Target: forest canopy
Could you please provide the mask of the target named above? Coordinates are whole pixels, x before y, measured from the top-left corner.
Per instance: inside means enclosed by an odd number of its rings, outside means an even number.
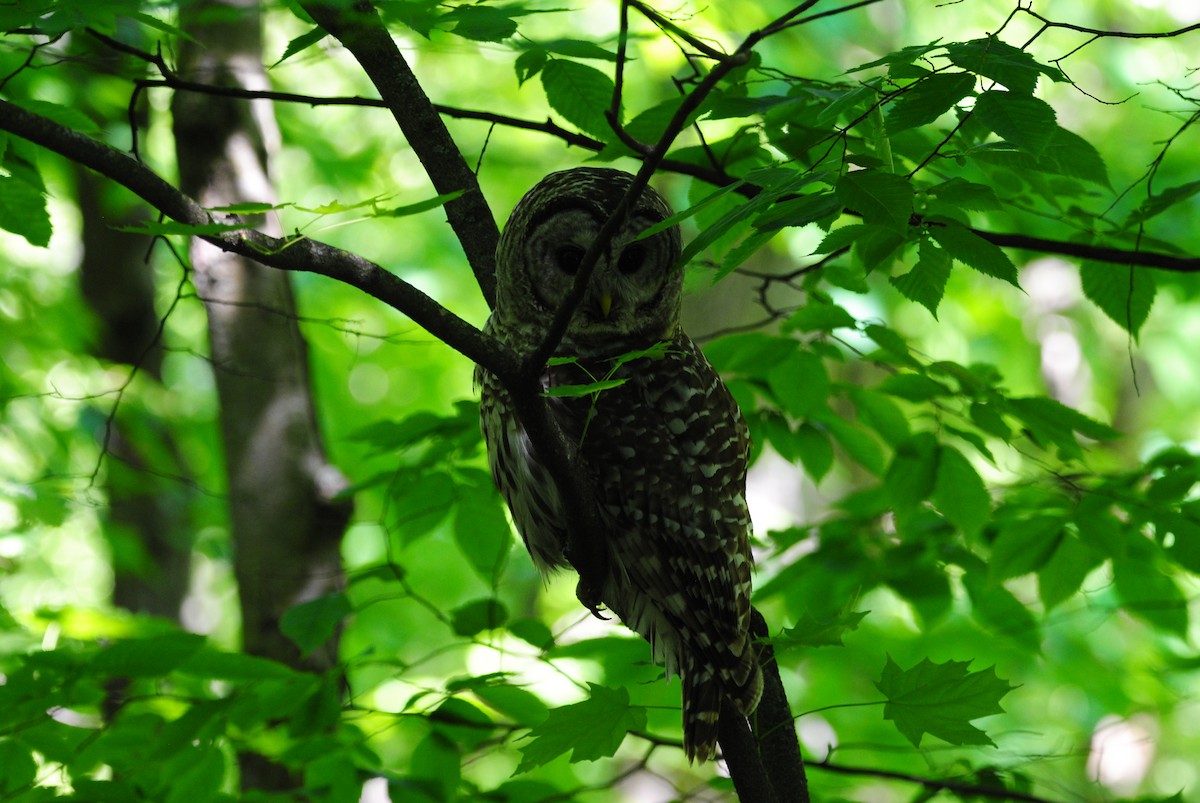
[[[24,0],[0,5],[0,674],[0,801],[551,801],[844,800],[1188,801],[1200,794],[1200,451],[1200,126],[1200,12],[1189,2],[896,2],[500,2],[244,0]],[[679,690],[635,634],[580,607],[573,571],[542,581],[514,533],[482,452],[474,363],[513,382],[549,356],[514,353],[481,331],[494,301],[497,234],[520,196],[549,172],[585,165],[625,169],[670,200],[683,233],[684,325],[726,381],[750,426],[755,603],[778,690],[751,720],[747,755],[723,733],[721,762],[689,765],[681,748]]]

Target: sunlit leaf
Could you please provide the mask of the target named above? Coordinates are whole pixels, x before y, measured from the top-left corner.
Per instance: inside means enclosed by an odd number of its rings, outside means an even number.
[[[907,90],[889,107],[886,119],[887,134],[891,136],[904,130],[932,123],[970,93],[974,88],[977,79],[974,74],[962,72],[935,74],[921,80]]]
[[[341,624],[353,611],[347,596],[339,592],[314,599],[294,606],[285,611],[280,620],[279,627],[284,636],[297,645],[303,654],[307,655],[331,639]]]
[[[987,90],[979,96],[974,107],[974,114],[985,126],[1005,140],[1037,156],[1045,150],[1057,133],[1056,113],[1051,106],[1039,98],[996,90]]]
[[[1084,261],[1080,268],[1081,283],[1085,296],[1094,303],[1111,319],[1136,337],[1147,320],[1157,292],[1157,281],[1153,271],[1145,268],[1090,261]]]
[[[549,105],[568,121],[586,132],[603,140],[613,139],[613,133],[603,113],[611,104],[614,85],[611,78],[595,68],[565,59],[551,59],[543,68],[540,75]]]
[[[528,735],[529,741],[521,746],[522,759],[516,772],[524,772],[543,765],[570,750],[570,762],[588,761],[613,755],[629,731],[646,727],[646,713],[643,708],[630,705],[628,693],[624,688],[612,689],[589,683],[590,697],[583,702],[552,709],[543,723],[533,728]]]

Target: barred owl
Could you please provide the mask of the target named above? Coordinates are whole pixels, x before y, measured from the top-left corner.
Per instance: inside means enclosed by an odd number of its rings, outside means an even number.
[[[636,241],[637,234],[671,215],[667,202],[648,187],[600,257],[556,355],[542,376],[542,387],[588,384],[599,378],[622,380],[616,386],[581,397],[550,397],[551,413],[572,443],[594,488],[598,519],[607,537],[608,568],[598,595],[606,606],[650,643],[654,660],[681,677],[684,743],[689,760],[714,757],[722,699],[728,699],[743,716],[750,716],[761,696],[762,678],[749,633],[751,580],[750,521],[744,492],[749,436],[737,405],[714,369],[680,327],[682,272],[675,265],[681,249],[678,226]],[[633,176],[613,169],[579,168],[548,175],[519,202],[502,233],[497,254],[497,303],[485,329],[522,356],[533,353],[572,287],[582,256],[629,187]],[[534,449],[503,385],[480,367],[481,417],[491,470],[535,565],[544,573],[569,565],[563,552],[571,526],[553,478]],[[656,346],[648,356],[630,360],[626,356]]]

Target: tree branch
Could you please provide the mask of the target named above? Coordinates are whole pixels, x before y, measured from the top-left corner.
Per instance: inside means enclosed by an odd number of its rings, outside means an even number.
[[[808,766],[837,774],[873,777],[916,784],[931,790],[943,790],[966,796],[1003,800],[1021,801],[1023,803],[1056,803],[1050,799],[1013,790],[999,789],[973,784],[925,777],[904,773],[866,767],[857,767],[824,762],[810,762]]]
[[[354,56],[374,84],[439,194],[465,190],[464,194],[444,207],[450,224],[461,244],[489,307],[495,305],[495,253],[500,233],[475,176],[374,8],[368,2],[359,2],[348,8],[316,2],[302,2],[301,6],[321,26],[341,42]]]
[[[306,238],[278,239],[249,228],[203,235],[203,239],[227,251],[244,255],[270,267],[321,274],[357,288],[401,312],[438,339],[502,377],[515,375],[517,363],[515,356],[417,288],[369,260],[321,242]],[[184,194],[140,162],[111,147],[0,98],[0,128],[61,155],[120,184],[175,221],[190,225],[241,222],[236,216],[225,216],[219,221],[193,199]]]

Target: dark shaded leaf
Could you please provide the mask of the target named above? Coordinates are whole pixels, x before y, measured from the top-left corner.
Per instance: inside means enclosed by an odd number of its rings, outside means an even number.
[[[923,735],[927,733],[955,745],[993,745],[992,740],[981,730],[969,724],[972,720],[1004,712],[998,701],[1014,688],[996,676],[994,666],[975,672],[968,671],[969,661],[934,663],[927,658],[911,669],[903,670],[889,656],[880,679],[875,685],[887,699],[884,709],[884,719],[893,721],[900,732],[916,747],[920,746]]]

